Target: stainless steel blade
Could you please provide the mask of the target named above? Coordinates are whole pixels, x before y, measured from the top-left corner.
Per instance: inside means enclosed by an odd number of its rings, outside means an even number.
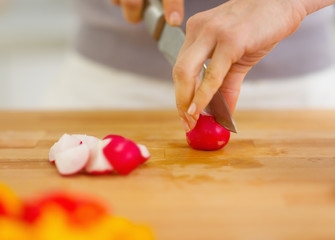
[[[236,125],[233,118],[232,117],[227,104],[221,92],[217,91],[215,95],[213,97],[209,104],[205,109],[205,111],[211,114],[215,117],[215,119],[220,125],[224,127],[228,130],[232,132],[237,133],[237,130]]]
[[[159,49],[171,65],[171,67],[175,65],[178,54],[183,44],[185,39],[185,35],[181,28],[177,27],[173,27],[163,22],[162,24],[163,13],[162,8],[159,1],[151,0],[150,3],[145,10],[143,15],[147,28],[149,32],[158,42],[158,47]],[[213,97],[209,104],[205,109],[205,111],[213,115],[218,123],[225,128],[230,131],[237,133],[237,129],[227,104],[221,92],[219,90]],[[201,81],[203,77],[206,70],[206,65],[204,65],[201,74]]]

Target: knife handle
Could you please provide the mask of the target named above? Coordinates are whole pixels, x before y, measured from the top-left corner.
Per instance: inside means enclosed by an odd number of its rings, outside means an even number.
[[[164,12],[162,5],[160,0],[145,0],[144,2],[143,13],[142,13],[145,24],[146,27],[150,35],[157,41],[158,41],[162,32],[165,23]]]

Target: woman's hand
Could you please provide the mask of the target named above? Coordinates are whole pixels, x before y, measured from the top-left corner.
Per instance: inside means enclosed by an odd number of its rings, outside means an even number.
[[[111,2],[115,4],[120,6],[122,8],[123,14],[126,20],[132,23],[137,23],[141,21],[142,19],[142,14],[144,3],[145,0],[111,0]],[[182,0],[164,0],[162,1],[163,5],[165,18],[168,24],[172,26],[177,26],[181,24],[183,20],[184,14],[184,1]]]
[[[183,122],[186,131],[193,129],[200,113],[208,104],[217,90],[221,91],[226,100],[231,112],[234,112],[243,79],[249,70],[261,59],[280,41],[294,32],[306,15],[334,2],[333,0],[231,0],[213,9],[196,14],[187,21],[186,32],[186,39],[174,67],[173,76],[175,84],[176,102],[179,114]],[[199,77],[204,61],[211,59],[201,84]]]

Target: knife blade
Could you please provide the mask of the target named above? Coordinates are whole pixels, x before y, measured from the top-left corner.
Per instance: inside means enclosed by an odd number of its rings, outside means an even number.
[[[162,5],[160,0],[147,0],[143,12],[143,16],[146,27],[149,33],[158,43],[158,49],[173,67],[176,62],[177,56],[184,42],[185,38],[185,34],[181,28],[177,27],[173,27],[167,24],[164,18],[164,13]],[[206,105],[205,111],[213,116],[218,123],[229,131],[237,133],[237,128],[233,118],[226,102],[221,92],[218,90],[213,97],[207,107]],[[204,63],[200,76],[201,80],[202,80],[206,70],[206,66]]]

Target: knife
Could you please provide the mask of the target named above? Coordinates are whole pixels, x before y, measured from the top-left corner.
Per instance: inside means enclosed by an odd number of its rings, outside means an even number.
[[[173,27],[167,24],[164,17],[164,13],[162,5],[160,0],[147,0],[144,7],[143,14],[144,22],[147,29],[149,33],[158,43],[158,49],[165,57],[173,67],[176,62],[177,56],[183,44],[185,39],[185,35],[182,29],[178,27]],[[214,116],[215,119],[218,123],[229,131],[237,133],[237,129],[234,120],[226,102],[221,92],[218,90],[215,94],[212,99],[208,105],[205,109],[206,112]],[[206,70],[206,66],[204,63],[200,76],[201,80],[202,80]]]

